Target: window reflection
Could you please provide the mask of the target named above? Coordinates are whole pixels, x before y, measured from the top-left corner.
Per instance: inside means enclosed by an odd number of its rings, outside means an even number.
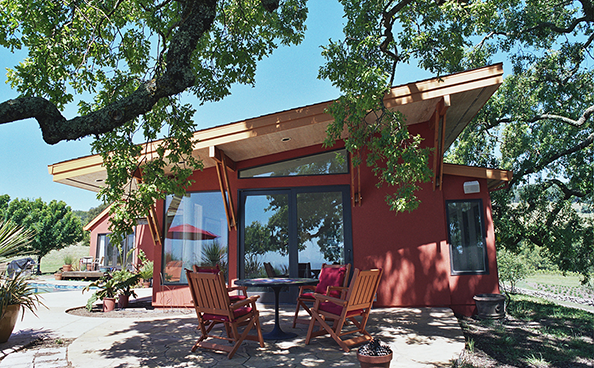
[[[242,170],[238,173],[240,178],[271,177],[317,175],[340,174],[348,173],[348,165],[347,154],[345,149],[335,151],[322,153],[314,155],[307,156]]]
[[[225,211],[220,192],[199,192],[197,193],[190,193],[183,197],[170,195],[166,199],[166,212],[163,263],[163,281],[167,283],[187,283],[184,271],[185,268],[191,269],[193,265],[204,266],[213,266],[217,264],[226,275],[228,267],[227,260],[228,235]]]
[[[447,201],[448,225],[452,273],[487,273],[487,268],[484,230],[482,211],[482,202],[479,200],[472,200],[468,201]]]

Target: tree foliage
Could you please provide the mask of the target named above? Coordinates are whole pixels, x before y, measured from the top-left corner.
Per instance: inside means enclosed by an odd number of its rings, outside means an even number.
[[[322,50],[327,62],[320,68],[320,77],[329,79],[343,94],[329,109],[335,119],[328,132],[328,145],[348,131],[347,148],[361,161],[372,167],[379,183],[394,186],[394,193],[385,199],[395,212],[416,209],[418,183],[429,180],[428,154],[419,137],[408,134],[403,117],[386,109],[382,98],[392,83],[398,64],[416,62],[422,68],[439,75],[481,66],[505,59],[511,66],[503,86],[449,152],[448,161],[505,168],[515,171],[510,188],[493,196],[498,241],[511,249],[521,241],[545,246],[563,269],[590,273],[593,266],[592,221],[576,215],[570,203],[577,201],[592,207],[593,165],[593,72],[592,67],[594,6],[591,0],[557,2],[505,0],[474,1],[458,0],[341,0],[345,13],[344,40],[332,40]],[[253,84],[257,61],[270,54],[280,44],[289,45],[301,42],[307,10],[305,0],[199,0],[150,2],[145,0],[63,1],[0,0],[0,45],[10,49],[27,49],[28,57],[9,71],[9,81],[22,97],[0,104],[0,124],[35,116],[48,143],[94,135],[93,152],[102,153],[108,173],[107,188],[100,194],[105,202],[113,203],[112,223],[117,234],[128,234],[135,218],[166,194],[182,194],[191,172],[202,165],[191,156],[194,107],[180,103],[180,92],[188,91],[202,103],[224,99],[233,83]],[[150,141],[165,135],[162,144],[145,160],[146,146],[133,143]],[[67,103],[78,102],[80,117],[66,118],[60,112]],[[522,201],[520,205],[513,201],[519,192]],[[79,96],[89,95],[89,101],[78,101]]]
[[[79,219],[72,213],[71,208],[62,201],[53,200],[48,203],[43,202],[40,198],[34,200],[24,199],[15,199],[11,201],[7,195],[2,195],[3,201],[0,201],[0,219],[6,221],[10,221],[24,228],[29,232],[33,233],[32,238],[29,244],[29,250],[36,254],[38,259],[38,273],[40,270],[40,264],[43,257],[52,250],[56,249],[60,249],[73,244],[82,239],[82,226]]]
[[[0,124],[31,117],[38,120],[45,141],[50,144],[91,135],[95,137],[93,152],[102,154],[108,174],[107,189],[101,192],[102,201],[112,204],[112,222],[114,233],[123,236],[130,231],[135,219],[144,213],[155,201],[170,193],[181,194],[189,183],[188,176],[202,164],[192,156],[192,133],[196,128],[193,121],[194,107],[180,102],[180,93],[186,91],[196,96],[200,104],[219,100],[229,94],[231,85],[236,83],[253,84],[257,62],[268,55],[279,45],[296,44],[302,40],[306,15],[305,0],[263,1],[154,1],[139,0],[36,2],[25,0],[1,0],[0,45],[10,49],[27,49],[27,58],[9,70],[8,80],[22,96],[0,104]],[[146,146],[133,144],[152,141],[164,135],[164,140],[148,159],[142,159]],[[78,103],[80,116],[66,119],[60,112],[67,103]],[[133,173],[141,173],[142,179],[138,183],[133,177]],[[81,96],[90,96],[89,100],[78,100]]]
[[[561,270],[581,272],[586,278],[594,271],[593,219],[578,215],[574,203],[593,206],[594,180],[594,131],[592,120],[594,109],[594,72],[592,68],[594,31],[594,8],[591,1],[553,2],[519,2],[507,1],[443,2],[439,5],[419,2],[409,4],[398,18],[405,27],[399,35],[403,58],[413,57],[419,59],[421,66],[438,73],[447,73],[487,64],[504,55],[512,67],[499,90],[452,147],[446,159],[452,162],[513,170],[514,177],[508,189],[492,194],[498,245],[517,252],[520,246],[544,247]]]

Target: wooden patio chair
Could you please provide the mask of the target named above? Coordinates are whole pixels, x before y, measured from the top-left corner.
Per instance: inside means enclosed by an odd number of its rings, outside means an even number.
[[[305,341],[308,345],[312,337],[329,334],[345,352],[350,352],[350,347],[372,339],[370,335],[365,328],[382,273],[382,269],[375,269],[363,271],[355,269],[354,275],[344,299],[332,297],[314,292],[315,303],[311,310],[312,316]],[[342,340],[342,336],[359,332],[363,335],[346,340]],[[314,332],[314,325],[320,325],[319,329]],[[345,328],[346,319],[352,322]],[[332,320],[332,327],[328,324],[327,320]],[[331,290],[343,288],[330,287]]]
[[[316,293],[333,296],[334,297],[340,297],[341,291],[333,290],[331,294],[328,294],[328,287],[342,287],[346,288],[348,284],[348,280],[351,266],[350,264],[342,265],[328,265],[324,263],[320,271],[318,284],[314,286],[312,285],[300,286],[297,301],[293,323],[293,327],[294,329],[297,323],[308,324],[310,323],[310,319],[299,319],[298,316],[300,308],[302,308],[311,316],[310,308],[315,301],[313,294]]]
[[[230,299],[232,303],[243,300],[247,298],[247,287],[239,286],[227,286],[227,290],[229,294]],[[203,266],[193,265],[193,272],[219,273],[221,271],[219,265],[217,264],[214,266]],[[233,294],[231,293],[236,292]]]
[[[277,274],[273,266],[269,262],[265,262],[263,263],[267,276],[267,277],[271,278],[282,277],[287,277],[290,275],[284,274]]]
[[[260,347],[264,347],[264,343],[259,320],[259,313],[256,307],[256,302],[259,296],[255,295],[232,304],[229,298],[223,275],[218,273],[194,272],[186,270],[187,279],[198,319],[201,336],[191,350],[193,352],[199,347],[214,350],[227,352],[230,360],[245,339],[260,342]],[[210,332],[216,324],[211,322],[224,322],[227,337],[214,335]],[[205,340],[210,339],[229,340],[233,345],[213,343]],[[257,335],[247,335],[254,327]],[[239,326],[244,326],[243,333],[239,333]]]

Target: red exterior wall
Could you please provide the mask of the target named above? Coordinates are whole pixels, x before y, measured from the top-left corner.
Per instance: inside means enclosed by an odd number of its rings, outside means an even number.
[[[385,269],[378,291],[377,306],[449,306],[456,312],[468,315],[474,312],[473,294],[499,292],[496,266],[494,232],[491,214],[491,205],[485,179],[480,181],[481,193],[468,195],[463,194],[463,182],[477,179],[444,175],[442,189],[433,189],[433,183],[425,183],[417,194],[421,202],[419,208],[411,213],[394,214],[385,203],[385,195],[393,192],[393,188],[375,186],[376,180],[370,169],[362,165],[361,170],[362,205],[352,207],[353,267],[363,269],[378,267]],[[449,247],[447,241],[447,225],[445,200],[482,198],[487,236],[489,275],[451,276]],[[337,185],[350,185],[350,174],[303,177],[238,179],[237,174],[229,171],[234,205],[237,210],[238,191],[242,189],[276,188],[306,186]],[[191,305],[191,298],[187,286],[160,285],[159,275],[161,268],[162,249],[156,249],[152,252],[155,262],[155,272],[153,294],[153,305],[161,307]],[[271,156],[238,162],[236,168],[241,169],[325,151],[321,147],[315,146]],[[194,174],[195,183],[187,190],[192,191],[220,191],[215,167]],[[234,230],[229,232],[229,275],[231,280],[237,277],[238,232]],[[411,126],[410,131],[425,136],[425,144],[432,144],[433,132],[427,123]],[[164,209],[160,201],[157,212],[161,226]],[[142,244],[153,243],[148,231],[143,236]]]
[[[108,218],[109,218],[108,214],[104,214],[104,216],[91,228],[90,239],[90,247],[89,256],[96,257],[97,251],[97,247],[98,235],[101,234],[111,233],[108,229],[109,225]]]
[[[499,288],[496,257],[494,226],[492,216],[492,210],[490,197],[487,189],[487,184],[486,180],[453,176],[444,176],[444,200],[481,199],[483,206],[483,218],[485,222],[488,266],[488,274],[482,275],[465,275],[449,276],[448,280],[451,293],[451,303],[450,307],[457,313],[468,315],[476,314],[476,308],[473,299],[473,295],[484,293],[499,293]],[[470,180],[478,180],[480,185],[481,193],[471,194],[464,194],[463,187],[464,182]]]
[[[148,259],[154,259],[156,255],[160,254],[161,250],[156,250],[152,238],[148,225],[137,225],[135,231],[135,248],[142,249],[145,253]],[[93,225],[90,230],[90,245],[89,256],[96,257],[97,253],[97,249],[98,235],[112,233],[109,229],[109,214],[107,213]],[[138,261],[135,251],[134,263]]]

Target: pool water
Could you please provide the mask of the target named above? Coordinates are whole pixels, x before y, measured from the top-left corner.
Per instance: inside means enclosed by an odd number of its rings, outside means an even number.
[[[36,294],[55,292],[65,291],[82,290],[85,286],[77,285],[61,285],[41,283],[30,283],[29,285],[34,288]]]

